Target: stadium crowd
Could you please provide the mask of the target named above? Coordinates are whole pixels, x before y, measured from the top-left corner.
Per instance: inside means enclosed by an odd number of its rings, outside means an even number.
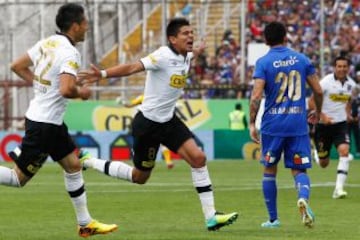
[[[263,43],[263,30],[265,25],[274,20],[282,22],[287,26],[288,34],[288,46],[307,55],[316,67],[319,75],[333,72],[332,61],[336,56],[343,55],[347,56],[352,62],[350,73],[350,77],[356,78],[356,73],[360,71],[360,2],[353,0],[352,2],[341,0],[325,0],[324,21],[324,29],[323,40],[324,48],[321,48],[321,27],[320,1],[301,1],[289,0],[283,1],[265,0],[249,1],[247,12],[247,19],[246,44],[253,42],[259,43]],[[190,84],[231,84],[237,86],[234,88],[195,90],[190,90],[186,91],[185,98],[248,98],[251,91],[253,66],[246,66],[245,81],[240,80],[241,72],[240,64],[241,60],[241,49],[235,37],[230,30],[226,30],[223,35],[221,43],[216,50],[215,56],[211,56],[205,53],[194,60],[193,66],[188,80]],[[322,69],[320,69],[321,55],[320,49],[324,50],[323,51],[324,60]]]

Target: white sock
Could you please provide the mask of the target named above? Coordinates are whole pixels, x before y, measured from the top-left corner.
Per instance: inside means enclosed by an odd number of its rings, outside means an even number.
[[[91,157],[87,159],[83,162],[83,166],[86,168],[94,168],[95,163],[97,160],[101,160],[102,159],[93,158],[95,157]],[[103,161],[105,161],[104,159]]]
[[[317,148],[314,148],[313,153],[314,159],[317,165],[320,165],[320,161],[317,150],[315,149]]]
[[[80,226],[85,226],[89,223],[90,223],[92,219],[88,210],[87,203],[87,199],[86,192],[84,187],[84,183],[82,173],[81,171],[74,173],[70,173],[64,172],[65,187],[69,194],[74,207],[75,213],[76,213],[77,221]]]
[[[193,184],[196,189],[197,189],[201,204],[204,216],[206,220],[207,220],[214,216],[215,212],[216,212],[215,208],[213,192],[211,188],[211,182],[208,171],[207,166],[203,166],[205,167],[197,168],[191,168],[192,178]]]
[[[132,182],[132,177],[133,167],[120,161],[108,161],[108,162],[104,164],[104,171],[107,175]]]
[[[349,168],[349,161],[350,163],[349,157],[340,157],[339,160],[337,170],[337,176],[335,189],[343,189],[344,186],[346,181]]]
[[[85,167],[90,167],[98,171],[106,174],[107,175],[132,182],[132,175],[133,167],[129,165],[119,161],[108,161],[100,159],[95,158],[91,158],[85,162],[89,164]]]
[[[19,180],[15,171],[16,170],[11,169],[6,167],[0,166],[0,184],[3,185],[15,187],[21,187],[19,181]]]

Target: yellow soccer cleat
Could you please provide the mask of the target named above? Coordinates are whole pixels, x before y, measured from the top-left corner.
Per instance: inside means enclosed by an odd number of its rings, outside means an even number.
[[[90,153],[86,151],[82,150],[80,150],[78,154],[78,157],[81,164],[83,168],[84,171],[85,169],[86,171],[87,167],[86,165],[85,167],[86,163],[84,163],[92,157]]]
[[[217,212],[216,212],[214,216],[208,220],[207,219],[206,225],[208,230],[211,231],[215,231],[219,229],[224,226],[229,225],[236,221],[237,217],[238,219],[238,214],[239,213],[235,212],[229,214],[225,214]]]
[[[78,227],[78,235],[85,238],[93,235],[102,234],[106,234],[114,231],[117,230],[118,226],[115,224],[106,224],[99,222],[96,220],[92,220],[89,224],[83,227],[79,226]]]

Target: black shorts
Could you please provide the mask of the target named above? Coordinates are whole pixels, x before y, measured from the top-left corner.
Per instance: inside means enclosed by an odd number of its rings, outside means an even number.
[[[144,117],[144,115],[139,111],[135,116],[132,125],[132,134],[134,139],[133,150],[133,158],[134,164],[138,169],[143,170],[150,170],[154,167],[157,153],[159,148],[160,144],[164,145],[172,151],[177,152],[181,145],[188,139],[193,137],[192,133],[184,123],[175,115],[168,122],[162,123],[155,122]]]
[[[315,134],[314,138],[317,151],[320,158],[325,158],[329,157],[332,144],[334,144],[336,148],[337,146],[344,143],[346,144],[350,144],[350,140],[348,132],[348,126],[347,122],[339,122],[341,123],[336,123],[331,125],[317,124],[315,130]]]
[[[68,132],[68,127],[63,123],[61,126],[48,123],[35,122],[25,118],[25,135],[22,140],[21,147],[21,153],[18,157],[14,159],[17,165],[27,176],[32,177],[41,167],[49,155],[54,161],[59,161],[75,150],[76,147]]]

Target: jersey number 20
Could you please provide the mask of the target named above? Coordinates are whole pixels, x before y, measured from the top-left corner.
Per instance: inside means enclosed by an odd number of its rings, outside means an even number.
[[[295,101],[299,100],[301,97],[301,77],[299,72],[295,70],[292,70],[287,74],[283,72],[279,72],[277,75],[275,79],[275,83],[280,83],[280,88],[276,99],[276,103],[279,103],[284,102],[288,100]]]

